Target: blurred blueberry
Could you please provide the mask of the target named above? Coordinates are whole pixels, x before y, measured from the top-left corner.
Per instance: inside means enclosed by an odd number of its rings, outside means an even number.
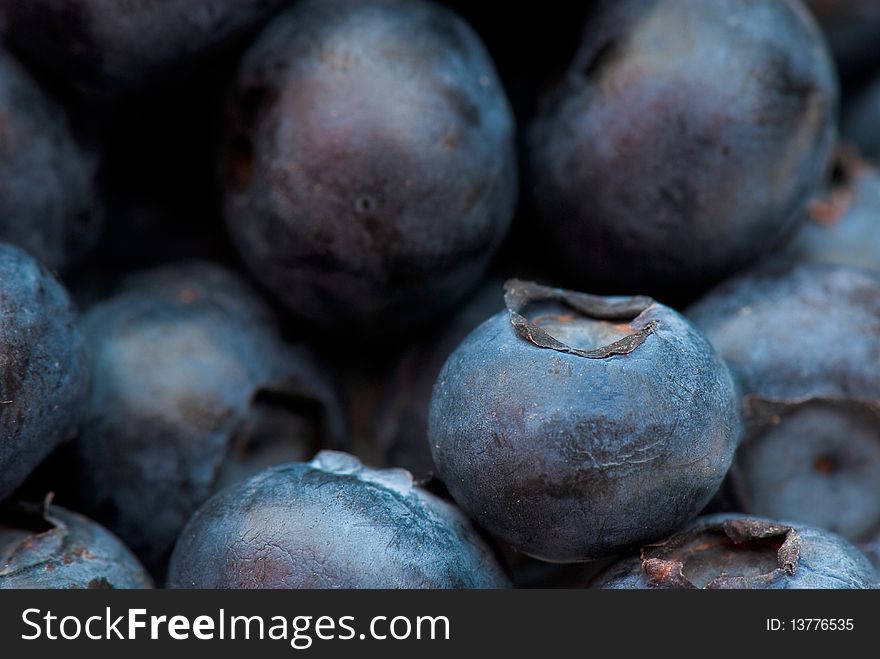
[[[880,281],[871,273],[843,266],[809,263],[792,265],[769,265],[725,283],[693,307],[688,315],[706,334],[729,365],[740,386],[747,430],[730,473],[731,489],[739,509],[750,514],[797,521],[826,528],[853,541],[866,541],[880,533],[880,384],[880,374],[875,367],[880,350]]]
[[[96,243],[102,213],[96,190],[97,155],[73,136],[66,111],[6,52],[0,49],[0,239],[21,246],[52,270],[66,269],[85,254]]]
[[[63,0],[25,0],[5,3],[7,39],[23,58],[51,73],[64,83],[90,93],[113,94],[131,91],[189,75],[202,63],[250,34],[288,0]]]
[[[78,326],[75,312],[65,289],[47,270],[18,248],[0,243],[0,500],[6,498],[53,449],[74,435],[87,395],[89,367],[85,342]]]
[[[284,343],[268,306],[235,274],[208,263],[185,263],[159,268],[129,279],[120,292],[89,310],[84,317],[83,328],[92,350],[93,382],[80,437],[75,445],[79,496],[86,511],[120,535],[153,571],[159,571],[186,519],[217,489],[249,476],[270,464],[311,457],[320,446],[341,447],[346,443],[346,423],[334,384],[306,346]]]
[[[517,191],[513,117],[492,62],[480,40],[464,21],[444,8],[419,0],[304,0],[274,20],[245,55],[230,98],[222,143],[225,214],[232,240],[253,274],[295,314],[321,329],[368,339],[387,338],[427,323],[452,307],[478,284],[512,220]]]
[[[581,46],[558,85],[546,95],[526,137],[537,232],[547,239],[547,249],[578,285],[600,293],[649,293],[662,299],[696,294],[778,246],[791,234],[829,166],[834,139],[838,92],[836,73],[818,28],[799,0],[663,0],[623,0],[604,3],[586,24]]]

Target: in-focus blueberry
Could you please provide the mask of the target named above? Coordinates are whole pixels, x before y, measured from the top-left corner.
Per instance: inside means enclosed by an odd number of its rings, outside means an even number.
[[[698,514],[716,492],[729,468],[740,433],[739,405],[729,371],[703,336],[676,312],[645,297],[605,298],[515,281],[507,283],[507,309],[476,328],[448,359],[435,384],[429,419],[429,439],[438,474],[461,507],[489,531],[528,555],[550,561],[582,561],[607,556],[633,545],[667,535]]]
[[[365,467],[355,458],[345,453],[321,452],[311,463],[293,463],[270,468],[250,480],[216,494],[199,510],[181,534],[170,562],[168,587],[181,588],[502,588],[509,582],[467,519],[453,506],[414,485],[410,473],[401,469],[378,470]]]

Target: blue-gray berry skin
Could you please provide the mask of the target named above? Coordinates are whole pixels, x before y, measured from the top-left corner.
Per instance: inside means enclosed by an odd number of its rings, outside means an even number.
[[[508,310],[492,317],[471,333],[448,359],[435,384],[429,419],[429,439],[438,474],[460,506],[486,529],[526,554],[546,560],[563,562],[597,559],[643,542],[665,536],[698,514],[718,489],[730,465],[740,432],[739,406],[729,371],[703,336],[676,312],[647,298],[602,298],[515,281],[507,283]]]
[[[120,540],[102,527],[83,516],[56,506],[20,505],[0,510],[0,589],[140,589],[153,587],[152,580],[133,554]]]
[[[43,266],[18,248],[0,242],[0,500],[6,498],[53,449],[74,435],[87,396],[89,367],[85,342],[78,326],[75,311],[65,289]]]
[[[845,82],[856,82],[875,70],[880,57],[876,47],[877,34],[880,29],[880,4],[872,0],[805,0],[805,5],[809,7],[816,17],[827,38],[838,69]]]
[[[876,588],[877,574],[865,555],[848,542],[833,533],[810,526],[736,514],[725,514],[698,518],[687,528],[658,543],[642,547],[640,556],[626,558],[611,566],[593,582],[592,587],[610,589],[869,589]]]
[[[270,309],[237,275],[210,263],[194,262],[162,267],[131,278],[120,292],[87,311],[82,324],[91,349],[94,379],[76,448],[78,489],[85,510],[123,538],[152,570],[160,570],[178,534],[193,512],[218,488],[249,476],[270,464],[310,458],[321,444],[338,447],[346,442],[346,423],[333,383],[313,354],[305,346],[283,342]]]
[[[601,292],[665,295],[698,292],[773,249],[791,234],[827,168],[834,142],[838,91],[835,71],[819,30],[799,0],[705,0],[609,0],[587,23],[580,48],[558,86],[545,97],[527,136],[530,182],[538,226],[547,237],[554,255],[580,285]]]
[[[91,94],[116,94],[130,92],[190,75],[205,61],[234,45],[253,31],[289,0],[63,0],[30,0],[5,3],[7,39],[23,58],[52,73],[65,83]]]
[[[19,245],[48,267],[57,270],[65,269],[82,256],[96,242],[102,213],[98,202],[95,178],[99,157],[72,135],[65,110],[41,89],[39,85],[11,55],[0,49],[0,240]]]
[[[709,339],[728,364],[741,386],[743,395],[756,395],[764,398],[790,400],[816,396],[880,400],[880,377],[875,365],[880,349],[880,334],[875,330],[880,312],[880,280],[872,273],[841,265],[804,263],[791,265],[772,264],[744,274],[721,285],[688,310],[688,317]]]
[[[875,274],[841,265],[805,263],[768,265],[723,284],[688,311],[691,319],[707,336],[728,363],[740,386],[747,430],[730,475],[731,489],[739,509],[750,514],[798,521],[826,528],[856,542],[868,541],[880,534],[880,434],[880,377],[875,366],[880,347],[876,318],[880,317],[880,281]]]
[[[305,0],[273,20],[245,56],[231,94],[222,145],[225,216],[234,244],[256,277],[296,314],[317,327],[367,337],[386,336],[413,329],[450,308],[478,283],[505,234],[514,212],[517,182],[512,113],[488,53],[468,24],[446,9],[421,0]]]
[[[788,262],[813,262],[846,265],[880,272],[880,174],[876,168],[868,163],[852,156],[846,156],[839,159],[840,180],[833,183],[827,193],[827,199],[815,202],[811,209],[810,216],[795,236],[775,258]]]
[[[182,533],[173,553],[169,570],[168,587],[177,588],[501,588],[509,585],[493,556],[464,515],[453,506],[414,485],[410,472],[399,469],[378,470],[365,467],[353,456],[336,452],[321,452],[311,463],[293,463],[270,468],[248,481],[218,493],[199,510]]]

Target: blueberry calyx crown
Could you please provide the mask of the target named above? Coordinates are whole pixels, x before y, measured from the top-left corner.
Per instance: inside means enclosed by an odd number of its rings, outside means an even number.
[[[656,330],[659,321],[652,320],[620,339],[603,346],[587,350],[575,348],[554,338],[551,334],[529,321],[522,313],[530,305],[541,302],[555,302],[569,307],[575,311],[595,320],[625,322],[634,320],[656,302],[648,296],[626,296],[604,297],[540,285],[533,282],[512,279],[505,282],[505,303],[509,312],[511,322],[517,335],[538,347],[550,349],[590,359],[602,359],[615,355],[623,355],[631,353],[643,343],[649,334]]]
[[[34,565],[44,560],[53,552],[59,552],[67,543],[69,532],[66,524],[51,513],[51,495],[41,504],[22,502],[0,508],[0,577],[12,566],[13,559],[20,550],[30,548],[38,536],[42,544],[38,553],[27,558],[30,565]]]
[[[329,450],[322,450],[308,463],[311,468],[340,476],[353,476],[360,480],[406,496],[412,493],[415,485],[411,472],[401,468],[376,469],[365,466],[358,458],[347,453]]]
[[[646,546],[641,549],[641,568],[652,586],[661,588],[708,589],[743,589],[766,588],[778,580],[793,577],[798,567],[801,548],[801,536],[792,526],[753,518],[745,518],[700,525],[670,538],[663,542]],[[745,559],[748,554],[773,553],[775,565],[764,571],[761,561],[756,561],[747,569],[732,567],[741,574],[728,573],[725,568],[732,564],[716,552],[738,553]],[[693,576],[700,574],[704,579]]]

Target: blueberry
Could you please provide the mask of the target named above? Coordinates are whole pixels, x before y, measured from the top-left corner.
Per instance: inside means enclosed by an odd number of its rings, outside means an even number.
[[[797,262],[814,262],[849,265],[880,272],[880,183],[880,174],[875,167],[851,155],[840,157],[836,170],[837,174],[824,200],[815,200],[811,205],[809,217],[797,234],[775,258]]]
[[[66,111],[7,53],[0,49],[0,239],[22,247],[51,269],[65,269],[83,255],[97,239],[101,213],[95,201],[98,157],[72,135]]]
[[[573,280],[602,292],[644,292],[664,296],[692,295],[774,248],[793,231],[811,195],[827,169],[834,140],[838,90],[834,69],[819,31],[800,2],[789,0],[706,0],[625,0],[605,3],[586,25],[581,45],[564,77],[546,98],[526,137],[537,227]]]
[[[39,506],[19,503],[17,506],[0,509],[0,589],[129,589],[152,588],[152,580],[134,556],[116,537],[94,522],[76,513],[51,505]]]
[[[688,310],[688,316],[706,335],[727,363],[738,380],[743,394],[778,400],[798,400],[808,397],[823,397],[880,399],[880,381],[874,363],[880,351],[880,335],[874,331],[880,311],[880,282],[871,273],[844,266],[808,263],[791,265],[768,265],[724,283]]]
[[[880,536],[880,406],[878,402],[816,397],[803,400],[772,402],[753,397],[747,400],[748,433],[739,449],[731,473],[731,484],[735,499],[742,510],[775,518],[795,519],[827,529],[852,541],[867,541]]]
[[[377,445],[382,448],[390,466],[405,468],[418,477],[426,477],[435,472],[427,435],[427,424],[433,386],[447,358],[470,332],[488,318],[503,309],[502,282],[491,279],[436,328],[410,341],[400,352],[390,376],[384,387],[385,393],[374,422],[372,436]]]
[[[203,61],[248,35],[288,0],[64,0],[29,0],[5,3],[8,39],[24,58],[53,73],[61,80],[89,92],[112,93],[127,92],[187,75]]]
[[[335,389],[315,357],[303,346],[284,343],[269,309],[239,277],[210,263],[169,265],[132,278],[120,292],[86,312],[82,325],[92,351],[93,383],[76,449],[76,467],[82,508],[122,537],[152,570],[159,572],[180,530],[195,510],[217,489],[253,474],[269,464],[311,457],[320,445],[343,446],[347,429]]]
[[[76,315],[65,289],[50,273],[20,249],[0,243],[0,500],[5,499],[54,448],[74,435],[87,392],[88,382],[88,360],[84,341],[77,324]]]
[[[741,429],[735,389],[728,370],[702,335],[676,312],[645,297],[603,298],[513,281],[506,286],[508,311],[495,315],[471,333],[446,362],[435,386],[429,417],[429,439],[438,474],[461,507],[495,535],[532,557],[561,562],[595,559],[645,541],[663,537],[696,515],[718,489],[729,467]]]
[[[877,575],[866,557],[849,543],[834,534],[809,526],[733,514],[697,518],[691,526],[658,543],[642,547],[640,556],[623,559],[597,578],[592,587],[612,589],[650,589],[657,588],[690,589],[868,589],[876,587]]]
[[[168,583],[171,588],[499,588],[508,585],[503,573],[466,518],[453,506],[413,485],[411,474],[401,469],[378,470],[367,468],[349,454],[322,451],[311,463],[294,463],[274,467],[213,497],[198,511],[181,535],[171,559]]]
[[[452,306],[477,284],[510,224],[516,193],[513,117],[491,61],[479,39],[461,19],[443,8],[418,0],[305,0],[275,19],[245,56],[231,96],[222,148],[226,219],[233,241],[254,274],[292,311],[315,326],[367,338],[384,337],[423,324]]]
[[[768,266],[724,284],[689,311],[692,319],[706,334],[727,361],[741,388],[747,430],[731,473],[731,487],[739,508],[747,513],[820,525],[855,541],[866,540],[880,531],[880,434],[877,430],[880,399],[880,378],[874,365],[880,350],[880,335],[875,331],[880,310],[880,281],[868,273],[843,266],[803,264],[791,266]]]

